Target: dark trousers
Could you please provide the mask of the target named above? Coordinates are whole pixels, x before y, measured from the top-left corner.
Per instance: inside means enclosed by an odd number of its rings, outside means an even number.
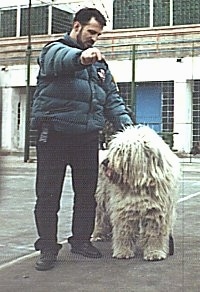
[[[82,135],[78,136],[72,135],[68,135],[58,132],[50,131],[45,142],[37,140],[37,165],[36,188],[36,194],[37,198],[34,212],[35,216],[36,225],[39,237],[35,244],[36,250],[52,249],[56,249],[58,245],[57,240],[58,212],[60,208],[60,202],[66,169],[66,165],[70,165],[72,170],[72,182],[74,193],[74,201],[72,225],[72,236],[75,241],[80,241],[89,240],[93,231],[95,218],[96,202],[94,196],[96,190],[98,174],[98,137],[97,133],[89,135]]]

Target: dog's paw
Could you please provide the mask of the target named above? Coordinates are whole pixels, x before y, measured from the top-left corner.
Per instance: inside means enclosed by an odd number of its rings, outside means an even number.
[[[149,261],[159,261],[163,260],[167,258],[167,256],[166,252],[165,252],[161,250],[156,250],[152,251],[144,252],[144,260]]]
[[[118,251],[120,252],[113,252],[112,258],[113,256],[113,258],[122,259],[129,259],[134,257],[135,255],[133,251],[127,252],[122,252]]]
[[[110,234],[106,234],[108,235],[95,235],[91,237],[91,241],[99,241],[103,242],[107,241],[111,241],[112,235]]]
[[[91,241],[95,241],[93,242],[97,241],[95,242],[100,241],[105,241],[105,239],[101,236],[94,236],[96,237],[91,237]]]

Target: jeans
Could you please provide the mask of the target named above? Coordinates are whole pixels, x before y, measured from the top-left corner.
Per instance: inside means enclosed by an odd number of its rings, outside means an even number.
[[[45,140],[38,139],[37,144],[37,164],[36,187],[36,196],[37,198],[34,212],[35,216],[35,220],[39,238],[35,243],[36,250],[54,249],[58,249],[57,238],[58,212],[60,208],[60,202],[67,164],[71,166],[72,174],[72,183],[74,194],[74,201],[72,223],[72,236],[75,241],[86,241],[90,239],[94,227],[96,203],[94,195],[97,187],[98,171],[98,134],[94,133],[90,134],[77,136],[73,135],[67,135],[61,132],[57,132],[50,130]]]

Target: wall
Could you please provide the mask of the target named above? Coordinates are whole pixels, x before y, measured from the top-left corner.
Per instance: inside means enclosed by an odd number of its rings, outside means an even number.
[[[26,69],[26,65],[9,65],[1,68],[0,75],[0,83],[2,99],[2,115],[1,117],[2,121],[1,134],[2,138],[1,144],[1,148],[5,150],[14,151],[23,151],[24,146],[25,130],[25,123],[26,101],[26,76],[27,72]],[[33,65],[31,69],[31,83],[35,85],[38,66]]]
[[[200,55],[199,57],[200,38],[198,41],[200,30],[200,26],[195,26],[191,27],[179,27],[149,30],[138,30],[118,30],[104,33],[99,40],[98,45],[105,54],[116,82],[132,82],[132,57],[130,44],[137,43],[136,47],[135,64],[135,82],[161,81],[174,81],[174,131],[180,132],[178,136],[174,136],[175,147],[177,150],[189,152],[191,148],[192,140],[192,80],[200,79]],[[23,149],[24,139],[26,92],[26,80],[27,76],[26,55],[27,38],[23,37],[18,39],[14,38],[4,39],[0,39],[0,84],[2,100],[2,129],[1,133],[2,139],[2,148],[10,150]],[[47,41],[59,38],[61,35],[53,35],[49,36],[35,36],[32,40],[31,73],[30,85],[35,87],[38,68],[36,61],[41,48]],[[20,102],[21,120],[20,125],[18,125],[18,108]]]
[[[136,82],[159,81],[163,81],[174,80],[174,131],[179,133],[179,135],[174,137],[174,144],[176,149],[183,151],[189,152],[191,148],[192,138],[192,107],[191,109],[192,90],[190,81],[192,77],[196,79],[200,79],[200,72],[196,71],[192,71],[192,63],[195,68],[200,67],[200,58],[196,58],[192,61],[191,58],[184,58],[182,63],[178,63],[174,58],[158,59],[136,60]],[[17,122],[17,106],[20,101],[21,107],[21,117],[24,117],[25,113],[25,106],[26,66],[9,66],[6,71],[1,71],[0,78],[1,83],[3,100],[2,103],[3,114],[2,121],[2,135],[3,139],[2,143],[2,147],[6,149],[23,149],[23,134],[24,130],[21,125],[25,123],[21,120],[20,131],[16,128]],[[110,68],[116,82],[131,82],[132,78],[131,68],[132,64],[130,60],[124,61],[109,61]],[[35,86],[38,67],[33,65],[31,73],[31,85]]]
[[[159,81],[163,81],[174,80],[174,132],[178,132],[180,134],[174,136],[174,149],[181,151],[190,152],[192,145],[192,89],[191,80],[196,79],[200,79],[200,71],[196,70],[200,65],[200,58],[198,57],[192,58],[188,57],[183,59],[180,63],[174,58],[150,59],[136,60],[136,69],[135,80],[136,82]],[[131,69],[131,61],[127,60],[125,61],[110,61],[109,64],[115,80],[117,82],[131,82],[132,78]]]

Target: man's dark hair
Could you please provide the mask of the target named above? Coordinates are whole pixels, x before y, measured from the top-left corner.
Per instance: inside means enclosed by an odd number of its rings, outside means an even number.
[[[95,8],[84,8],[82,9],[81,9],[76,13],[73,21],[75,22],[76,21],[80,22],[81,25],[85,25],[90,21],[93,16],[97,22],[104,27],[106,24],[106,20],[102,13],[101,12]]]

